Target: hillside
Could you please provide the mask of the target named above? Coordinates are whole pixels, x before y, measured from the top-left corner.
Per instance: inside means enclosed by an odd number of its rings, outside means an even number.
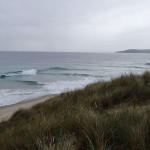
[[[150,108],[149,104],[150,96],[150,72],[145,72],[142,76],[130,74],[126,76],[122,76],[116,79],[112,79],[111,81],[103,81],[91,84],[82,89],[70,92],[63,93],[56,97],[48,100],[45,102],[36,105],[30,109],[19,110],[7,121],[0,123],[0,149],[5,150],[150,150]]]
[[[150,53],[150,49],[128,49],[130,50],[119,51],[116,53]]]

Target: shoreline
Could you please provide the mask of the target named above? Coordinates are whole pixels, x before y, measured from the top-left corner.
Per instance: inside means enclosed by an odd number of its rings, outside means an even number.
[[[28,109],[37,104],[43,102],[56,96],[58,94],[50,94],[52,95],[39,96],[41,97],[33,98],[21,101],[17,103],[11,105],[1,106],[0,107],[0,122],[8,120],[12,115],[14,113],[18,110],[21,109]]]

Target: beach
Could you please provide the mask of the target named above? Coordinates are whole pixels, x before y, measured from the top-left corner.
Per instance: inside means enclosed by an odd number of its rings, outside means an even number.
[[[4,106],[0,106],[0,122],[7,120],[12,116],[12,114],[16,112],[17,110],[22,109],[26,109],[30,108],[35,105],[39,103],[43,102],[49,99],[54,97],[55,96],[57,95],[55,94],[51,94],[53,95],[47,95],[36,98],[26,100],[19,102],[15,104]]]
[[[39,149],[48,149],[81,150],[85,149],[92,150],[106,149],[117,150],[124,149],[137,150],[139,149],[146,150],[150,149],[149,138],[150,140],[150,108],[149,104],[150,94],[150,72],[146,72],[141,75],[135,75],[133,74],[121,76],[118,78],[112,79],[109,81],[102,81],[88,85],[86,88],[76,90],[69,92],[65,92],[52,98],[54,95],[45,96],[28,101],[24,101],[20,103],[4,107],[1,110],[3,120],[9,118],[13,112],[20,108],[31,108],[29,109],[23,109],[17,112],[7,121],[0,123],[0,149],[4,150],[15,149],[21,149],[23,150],[30,149],[34,150]],[[39,103],[38,107],[32,107],[35,103]]]
[[[0,52],[0,106],[10,105],[21,101],[24,99],[31,99],[35,97],[52,94],[59,94],[63,92],[70,91],[77,89],[83,88],[87,85],[91,83],[103,80],[107,81],[111,79],[119,76],[123,74],[128,74],[132,73],[139,74],[143,73],[145,70],[149,70],[150,66],[149,59],[150,61],[150,55],[144,54],[137,54],[105,53],[63,53],[47,52],[43,53],[37,52]]]

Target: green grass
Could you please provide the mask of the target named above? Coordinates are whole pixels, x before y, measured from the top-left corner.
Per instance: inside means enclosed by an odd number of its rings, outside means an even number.
[[[150,96],[150,72],[146,72],[142,75],[134,75],[132,74],[120,77],[106,82],[104,81],[91,84],[82,89],[64,93],[43,103],[38,104],[30,109],[23,109],[18,111],[7,121],[0,123],[0,149],[5,150],[150,150],[150,108],[149,104]]]

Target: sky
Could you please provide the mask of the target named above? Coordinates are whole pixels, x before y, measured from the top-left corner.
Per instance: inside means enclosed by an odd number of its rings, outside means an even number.
[[[150,48],[150,0],[79,0],[0,0],[0,51],[38,51],[61,52],[113,52],[123,50],[136,48],[139,49],[146,49]]]

